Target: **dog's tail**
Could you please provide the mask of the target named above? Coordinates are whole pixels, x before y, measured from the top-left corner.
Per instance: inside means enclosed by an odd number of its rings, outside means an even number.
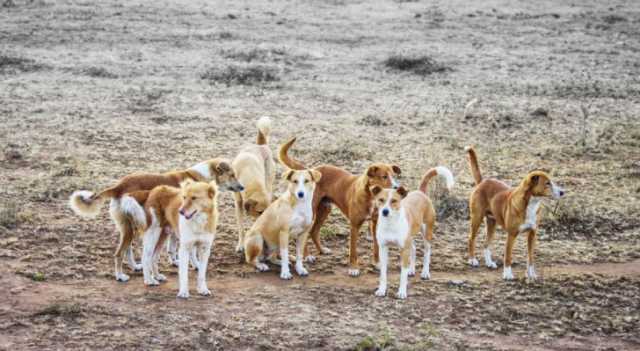
[[[257,121],[256,125],[258,129],[257,140],[257,145],[267,145],[270,132],[271,132],[272,122],[271,118],[267,116],[263,116]]]
[[[468,153],[469,161],[470,168],[476,184],[477,185],[482,181],[482,177],[478,163],[476,152],[472,146],[468,146],[464,148],[467,153]]]
[[[293,159],[288,156],[288,150],[293,144],[297,139],[294,137],[288,141],[280,146],[279,153],[279,159],[280,163],[287,167],[291,169],[298,170],[303,170],[307,168],[299,161]]]
[[[454,178],[450,170],[443,166],[439,166],[429,169],[424,175],[420,185],[419,190],[426,194],[427,192],[428,185],[432,178],[436,176],[436,175],[444,178],[447,189],[451,190],[454,184]]]
[[[79,216],[87,218],[94,218],[99,214],[101,207],[106,200],[116,196],[115,192],[113,188],[108,188],[97,194],[85,190],[81,190],[73,192],[69,199],[69,207]]]
[[[120,202],[120,211],[128,216],[132,219],[135,224],[135,227],[140,228],[145,228],[147,225],[149,219],[145,210],[144,205],[151,191],[136,191],[123,196]]]

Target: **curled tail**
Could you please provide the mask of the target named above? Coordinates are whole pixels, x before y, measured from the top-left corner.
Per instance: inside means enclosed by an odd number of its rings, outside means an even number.
[[[291,169],[298,170],[303,170],[307,168],[300,162],[296,160],[292,159],[288,156],[288,151],[291,146],[296,140],[295,136],[288,141],[280,146],[279,151],[279,159],[280,163],[287,167]]]
[[[469,158],[469,163],[473,177],[477,186],[482,180],[482,176],[479,167],[476,153],[473,147],[469,146],[468,145],[465,149],[465,150],[468,154]]]
[[[450,170],[443,166],[439,166],[429,169],[424,175],[420,185],[419,190],[426,194],[429,182],[431,181],[431,179],[437,175],[444,178],[447,189],[451,190],[454,184],[454,179],[452,174]]]
[[[69,207],[78,215],[85,218],[94,218],[99,214],[101,207],[106,200],[115,196],[113,189],[109,188],[97,194],[85,190],[81,190],[73,192],[69,200]]]
[[[268,138],[271,131],[272,122],[271,118],[267,116],[263,116],[257,121],[256,125],[258,129],[257,140],[257,145],[268,145]]]

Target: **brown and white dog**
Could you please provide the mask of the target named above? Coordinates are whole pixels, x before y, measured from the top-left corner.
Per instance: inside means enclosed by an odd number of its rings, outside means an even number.
[[[268,207],[264,213],[259,217],[245,236],[244,249],[246,262],[254,266],[260,271],[268,271],[268,266],[263,262],[267,257],[272,262],[281,264],[281,270],[280,277],[287,280],[292,278],[289,268],[289,261],[288,246],[290,238],[296,238],[296,261],[295,268],[298,276],[307,276],[308,272],[303,265],[303,252],[309,230],[313,222],[313,214],[312,203],[314,191],[316,184],[321,178],[321,173],[314,170],[287,170],[283,175],[283,179],[288,182],[287,191]],[[279,252],[281,258],[279,262],[276,257]]]
[[[95,218],[99,213],[102,205],[107,199],[111,199],[110,214],[119,232],[120,238],[118,246],[114,255],[116,280],[124,282],[129,281],[129,276],[123,272],[122,264],[125,255],[127,256],[129,265],[132,270],[139,270],[143,267],[136,263],[134,259],[131,244],[135,237],[137,228],[135,222],[145,216],[142,206],[149,191],[158,186],[163,185],[178,187],[180,183],[186,180],[203,181],[215,180],[221,190],[228,190],[236,192],[244,190],[243,186],[238,180],[229,160],[220,158],[202,162],[188,169],[160,174],[154,173],[135,173],[125,176],[114,185],[97,193],[83,190],[74,192],[70,197],[69,204],[72,210],[77,214],[86,218]],[[138,192],[135,196],[131,194]]]
[[[198,264],[197,292],[205,296],[211,294],[206,285],[206,273],[209,256],[215,237],[218,217],[217,200],[218,189],[214,182],[209,183],[186,180],[178,188],[169,186],[158,186],[149,192],[144,207],[146,217],[144,223],[135,223],[140,227],[144,228],[142,261],[144,280],[145,285],[158,285],[167,278],[159,272],[158,265],[160,251],[166,241],[169,232],[179,233],[180,238],[179,259],[179,290],[178,297],[189,298],[188,285],[188,274],[189,256],[193,248],[197,249]]]
[[[546,172],[540,171],[531,171],[516,188],[512,188],[497,179],[482,179],[475,150],[470,146],[464,149],[468,153],[470,167],[476,184],[469,201],[471,227],[468,242],[469,264],[476,268],[479,264],[475,256],[475,240],[483,219],[486,218],[486,240],[484,244],[484,253],[485,265],[490,268],[498,268],[491,258],[491,244],[494,239],[496,224],[500,225],[508,234],[504,258],[503,279],[508,280],[514,279],[512,271],[512,252],[517,236],[522,233],[527,233],[528,258],[527,263],[527,277],[533,280],[537,278],[534,267],[534,247],[537,231],[538,214],[540,209],[541,200],[546,197],[559,198],[565,195],[564,190],[557,186]]]
[[[451,189],[454,183],[453,176],[448,168],[441,166],[428,170],[423,177],[419,189],[408,193],[406,189],[402,187],[395,189],[383,189],[377,186],[371,189],[375,197],[374,201],[379,213],[376,235],[380,250],[380,275],[379,286],[374,295],[382,297],[386,295],[387,285],[387,271],[389,246],[399,246],[401,254],[401,268],[400,283],[397,297],[404,300],[407,296],[408,277],[415,275],[416,253],[413,236],[420,232],[424,240],[424,257],[421,279],[430,279],[430,267],[431,245],[436,217],[435,211],[431,202],[427,195],[427,187],[431,179],[437,175],[445,179],[447,188]]]
[[[239,181],[244,186],[244,190],[234,194],[235,198],[235,209],[238,232],[238,243],[236,247],[236,252],[242,252],[244,243],[244,230],[243,225],[245,213],[254,218],[260,216],[273,201],[273,184],[275,180],[275,165],[272,152],[269,147],[268,142],[269,135],[271,130],[272,122],[270,118],[265,116],[260,118],[257,122],[257,127],[258,131],[256,144],[245,146],[233,160],[232,166]]]
[[[329,165],[323,165],[315,168],[322,176],[316,187],[312,204],[315,216],[314,223],[310,231],[310,235],[318,251],[323,254],[330,253],[329,249],[321,246],[319,235],[320,228],[331,212],[331,204],[335,204],[350,222],[350,251],[349,256],[350,260],[349,275],[357,277],[360,273],[357,252],[357,244],[361,226],[367,219],[371,218],[374,241],[374,263],[377,263],[378,255],[378,249],[375,234],[375,216],[371,216],[373,196],[369,188],[376,186],[383,188],[398,188],[398,183],[393,178],[401,173],[399,166],[383,163],[374,163],[368,167],[364,174],[357,176],[343,169]],[[291,169],[302,170],[307,168],[300,162],[289,157],[287,152],[297,138],[293,138],[279,148],[279,159],[282,164]],[[307,258],[313,261],[313,255]]]

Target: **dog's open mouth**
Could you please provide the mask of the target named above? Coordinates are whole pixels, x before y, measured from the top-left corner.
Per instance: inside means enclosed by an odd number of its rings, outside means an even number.
[[[187,213],[183,210],[181,210],[180,213],[185,219],[190,220],[197,212],[197,210],[195,210],[191,213],[189,214]]]

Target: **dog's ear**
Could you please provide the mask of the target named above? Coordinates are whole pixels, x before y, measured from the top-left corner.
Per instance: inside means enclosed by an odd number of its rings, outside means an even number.
[[[222,161],[216,165],[215,168],[215,173],[219,175],[227,173],[232,172],[232,170],[231,165],[224,161]]]
[[[315,183],[319,182],[322,176],[322,173],[316,170],[308,170],[309,173],[314,183],[315,181]]]
[[[295,170],[289,169],[282,174],[282,178],[287,181],[290,181],[291,179],[291,178],[295,172]]]
[[[375,196],[380,193],[383,189],[379,186],[375,185],[377,186],[375,186],[370,189],[371,193]]]
[[[243,206],[246,212],[250,212],[253,206],[254,207],[257,203],[258,202],[252,199],[250,199],[246,201],[245,201]]]
[[[407,196],[408,192],[403,186],[400,186],[400,187],[396,189],[397,193],[401,195],[402,198],[405,198]]]
[[[208,195],[211,199],[213,199],[216,197],[217,191],[217,186],[215,182],[211,182],[210,184],[209,182]]]
[[[370,166],[367,170],[367,176],[370,177],[374,177],[377,171],[378,171],[378,167],[376,166]]]
[[[395,165],[392,165],[391,167],[393,171],[396,175],[400,175],[401,174],[401,170],[399,166]]]

